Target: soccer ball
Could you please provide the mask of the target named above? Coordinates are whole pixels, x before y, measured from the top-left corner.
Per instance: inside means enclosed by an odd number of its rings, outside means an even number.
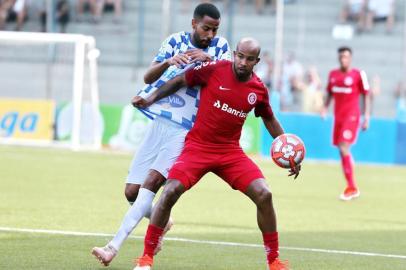
[[[299,164],[303,161],[305,154],[305,147],[303,141],[297,136],[293,134],[283,134],[275,138],[273,142],[270,150],[273,161],[279,166],[283,168],[291,168]]]

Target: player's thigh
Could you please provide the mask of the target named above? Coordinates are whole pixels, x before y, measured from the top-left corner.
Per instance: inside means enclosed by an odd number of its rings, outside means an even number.
[[[150,169],[157,157],[162,144],[161,131],[159,127],[156,123],[153,123],[149,128],[141,144],[133,158],[130,165],[126,183],[142,185],[148,175]]]
[[[340,122],[335,125],[334,134],[334,145],[339,145],[339,144],[344,142],[349,144],[353,144],[355,141],[357,137],[359,128],[359,119],[357,118],[353,118],[355,119],[351,119],[345,120]]]
[[[175,180],[180,181],[186,190],[187,190],[194,186],[211,168],[216,162],[216,158],[214,153],[205,153],[204,151],[198,150],[193,147],[186,145],[182,152],[170,170],[168,177],[168,181]]]
[[[156,158],[150,168],[158,172],[165,178],[167,178],[170,169],[180,155],[184,147],[185,139],[186,133],[187,135],[187,130],[181,129],[173,129],[165,132],[165,136],[160,139],[162,139],[162,143],[160,147],[159,152]]]
[[[222,164],[213,171],[226,182],[234,189],[238,190],[245,193],[250,185],[256,180],[265,178],[262,172],[256,163],[254,162],[242,151],[235,151],[225,156],[225,158],[219,163]]]

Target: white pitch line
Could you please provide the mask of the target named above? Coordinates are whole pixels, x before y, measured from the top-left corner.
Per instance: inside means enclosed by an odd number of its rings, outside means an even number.
[[[281,246],[280,249],[295,251],[322,253],[338,254],[359,256],[380,257],[399,259],[406,259],[406,255],[387,254],[366,252],[351,251],[339,250],[321,249],[313,248],[291,247],[285,247]],[[34,233],[51,234],[55,235],[78,236],[83,236],[106,237],[113,237],[115,234],[101,233],[80,232],[70,231],[51,230],[39,229],[28,229],[18,228],[0,227],[0,231],[7,232]],[[260,248],[264,246],[257,244],[242,243],[232,242],[212,241],[191,239],[172,237],[165,237],[165,241],[172,241],[192,243],[201,244],[213,245],[232,246],[241,247]],[[131,236],[128,238],[137,239],[142,239],[145,237],[137,236]]]

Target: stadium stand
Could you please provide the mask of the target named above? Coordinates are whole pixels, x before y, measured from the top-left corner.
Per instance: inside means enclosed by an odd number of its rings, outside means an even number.
[[[371,79],[378,76],[381,82],[379,96],[374,99],[374,115],[386,117],[394,117],[396,109],[393,92],[402,76],[404,43],[403,25],[404,17],[404,1],[397,1],[395,26],[389,35],[385,30],[385,24],[376,24],[371,32],[356,35],[350,40],[336,40],[331,37],[332,28],[339,22],[339,14],[342,7],[342,0],[309,0],[305,1],[297,1],[285,5],[284,38],[284,52],[295,52],[296,57],[305,67],[316,66],[324,86],[328,70],[336,66],[336,47],[345,44],[352,46],[354,50],[354,63],[365,70]],[[163,33],[162,12],[162,1],[123,1],[123,13],[119,22],[114,21],[114,12],[106,13],[97,24],[86,21],[76,22],[74,13],[75,1],[70,0],[72,18],[66,32],[81,33],[95,36],[98,47],[102,52],[99,61],[99,83],[102,103],[126,104],[142,83],[142,74],[160,45],[162,38],[169,33]],[[240,37],[254,35],[263,45],[263,49],[272,53],[274,46],[275,20],[271,5],[267,5],[261,15],[256,14],[255,5],[246,3],[243,12],[237,6],[233,9],[237,14],[230,20],[228,10],[223,1],[214,1],[223,12],[223,20],[219,34],[227,37],[233,46]],[[181,1],[171,1],[173,5],[171,9],[169,32],[174,32],[190,28],[190,11],[181,15]],[[23,27],[22,31],[40,31],[40,20],[36,10],[28,10],[28,20]],[[28,57],[16,48],[11,51],[0,50],[0,57],[13,55],[17,58],[22,55],[29,61],[35,61],[36,54],[30,53]],[[19,73],[11,66],[0,65],[0,73],[6,75]],[[14,25],[7,25],[6,29],[13,30]],[[63,80],[63,74],[59,74],[57,79]],[[191,1],[191,7],[200,1]],[[21,88],[29,88],[23,84]]]

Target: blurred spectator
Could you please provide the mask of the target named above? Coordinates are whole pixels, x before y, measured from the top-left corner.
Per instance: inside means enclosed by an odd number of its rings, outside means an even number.
[[[347,23],[351,21],[357,22],[358,28],[358,30],[361,30],[365,21],[366,9],[367,0],[344,0],[344,4],[340,15],[340,23]]]
[[[96,21],[96,1],[99,1],[97,0],[77,0],[76,11],[77,20],[79,21],[83,21],[84,17],[84,12],[89,10],[92,16],[92,20]]]
[[[402,81],[400,82],[399,82],[395,90],[396,106],[396,117],[398,121],[406,123],[406,86],[404,82]]]
[[[262,14],[264,10],[265,6],[265,0],[255,0],[255,9],[257,14]]]
[[[119,22],[121,18],[122,12],[122,0],[94,0],[95,2],[95,18],[96,22],[100,21],[102,15],[104,11],[111,12],[109,11],[114,11],[114,22]]]
[[[366,17],[365,30],[369,31],[372,30],[374,22],[382,21],[386,21],[386,29],[388,33],[392,32],[394,24],[395,8],[395,0],[369,0],[368,5],[368,9]]]
[[[21,30],[23,25],[26,18],[27,9],[26,6],[26,1],[24,0],[0,0],[0,30],[3,30],[6,22],[16,21],[17,23],[15,30],[17,31]]]
[[[310,66],[305,75],[305,78],[303,83],[300,87],[302,94],[302,111],[309,113],[319,113],[323,106],[323,100],[322,83],[316,67],[314,66]]]
[[[273,62],[268,52],[264,52],[263,57],[262,55],[261,60],[258,64],[256,68],[256,72],[257,76],[261,79],[268,89],[272,89],[272,82],[271,84],[273,67]]]
[[[67,24],[69,23],[70,19],[70,12],[69,1],[67,0],[58,0],[56,7],[55,15],[56,21],[59,25],[59,32],[64,33],[66,33]],[[47,31],[46,26],[47,16],[47,12],[46,1],[43,1],[43,3],[42,8],[40,12],[41,29],[42,33]]]
[[[372,78],[370,85],[370,92],[371,110],[370,108],[371,112],[372,113],[374,109],[374,102],[376,97],[380,95],[381,91],[381,79],[379,75],[375,74]]]
[[[296,60],[293,52],[289,52],[287,55],[285,60],[283,64],[282,74],[280,90],[281,94],[281,110],[287,110],[291,109],[294,102],[294,93],[300,90],[300,86],[303,82],[303,67],[301,63]]]
[[[295,54],[293,52],[289,52],[286,57],[284,64],[283,72],[284,72],[289,79],[290,85],[293,90],[297,90],[298,89],[298,85],[302,82],[303,78],[303,66],[300,62],[296,60]]]

